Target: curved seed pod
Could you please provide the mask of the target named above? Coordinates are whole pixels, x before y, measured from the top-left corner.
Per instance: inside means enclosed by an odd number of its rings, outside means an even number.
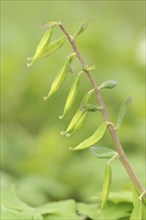
[[[108,197],[111,185],[112,176],[112,172],[111,167],[109,163],[107,163],[105,167],[104,176],[103,186],[102,191],[102,196],[101,205],[101,209],[103,209],[108,199]]]
[[[82,124],[81,122],[83,122],[83,119],[85,119],[86,114],[84,114],[86,112],[84,112],[79,109],[78,109],[71,121],[69,125],[66,130],[67,131],[63,131],[62,130],[61,135],[64,135],[68,133],[70,136],[74,130],[75,132],[75,128],[77,125],[78,129],[80,127],[79,124],[81,125]],[[91,90],[87,92],[82,101],[87,102],[91,96],[91,95],[94,90]],[[81,121],[81,116],[82,117],[83,117],[83,118]],[[82,115],[84,115],[84,118],[83,116]],[[80,120],[80,123],[79,122]],[[77,131],[77,128],[76,129]]]
[[[99,89],[103,89],[106,88],[110,89],[114,88],[117,84],[117,81],[113,80],[108,80],[110,81],[103,82],[99,87]]]
[[[50,55],[61,47],[64,43],[66,38],[64,37],[62,37],[50,43],[47,48],[43,53],[41,56],[41,57],[45,57]]]
[[[88,91],[85,95],[81,103],[87,103],[89,99],[94,91],[94,89],[92,89]]]
[[[65,105],[63,113],[63,115],[58,117],[60,118],[61,120],[69,110],[71,107],[76,97],[77,93],[77,91],[79,83],[80,74],[79,73],[73,84],[68,95]]]
[[[52,28],[48,30],[44,33],[44,34],[39,44],[33,57],[31,58],[26,59],[29,61],[30,61],[32,62],[27,64],[28,67],[32,65],[36,59],[40,58],[44,52],[47,48],[50,41],[51,40],[52,32],[53,29]]]
[[[143,209],[142,211],[143,207],[143,204],[141,200],[139,198],[135,203],[132,213],[131,212],[130,220],[142,220],[142,213]]]
[[[124,103],[120,106],[122,107],[120,108],[117,120],[116,125],[116,129],[118,129],[121,125],[127,110],[130,103],[131,103],[132,99],[130,96],[123,102]]]
[[[105,122],[101,124],[98,128],[89,138],[82,142],[80,144],[73,148],[71,148],[69,149],[76,150],[81,150],[89,147],[93,145],[99,141],[103,136],[107,127],[108,123],[107,125],[107,122]]]
[[[53,82],[49,92],[46,98],[45,96],[44,99],[45,100],[47,99],[56,92],[61,86],[64,82],[67,76],[69,70],[69,66],[73,58],[74,54],[71,56],[71,55],[67,57],[67,58],[63,67],[59,73],[57,75],[54,81]]]
[[[83,113],[80,109],[78,109],[71,121],[69,125],[66,130],[61,132],[61,135],[66,135],[64,134],[70,133],[70,135],[72,131],[73,131],[76,124]]]
[[[88,112],[83,112],[80,116],[74,127],[69,134],[67,131],[66,136],[68,137],[78,130],[82,125],[86,117],[87,113]]]

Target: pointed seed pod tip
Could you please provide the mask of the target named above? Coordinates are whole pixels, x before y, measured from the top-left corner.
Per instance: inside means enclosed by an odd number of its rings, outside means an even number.
[[[47,101],[47,97],[43,97],[44,102],[46,99]]]
[[[64,131],[61,131],[61,132],[62,137],[65,133]]]

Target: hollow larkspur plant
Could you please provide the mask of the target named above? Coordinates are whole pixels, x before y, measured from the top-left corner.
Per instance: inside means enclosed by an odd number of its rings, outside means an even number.
[[[44,35],[41,40],[39,44],[33,57],[27,59],[31,62],[26,66],[30,67],[37,59],[43,58],[50,55],[57,50],[62,47],[66,40],[71,46],[73,50],[72,54],[68,55],[63,66],[60,71],[56,76],[49,91],[48,95],[43,98],[46,100],[60,89],[68,76],[71,69],[70,64],[73,63],[74,57],[78,60],[81,65],[81,69],[76,75],[75,81],[73,83],[67,97],[62,115],[58,116],[62,120],[72,107],[77,96],[79,89],[79,85],[81,82],[81,78],[83,74],[87,76],[92,87],[85,95],[82,100],[78,105],[76,112],[68,126],[65,131],[61,131],[61,135],[70,136],[81,128],[89,112],[100,112],[103,117],[103,122],[99,125],[91,136],[87,137],[80,143],[76,146],[69,146],[69,149],[74,151],[89,148],[94,156],[101,159],[104,158],[109,158],[105,166],[105,171],[102,191],[101,196],[101,200],[100,213],[101,215],[103,210],[107,203],[111,185],[112,181],[112,171],[111,164],[116,158],[122,163],[130,178],[137,196],[136,202],[133,202],[133,210],[130,219],[142,219],[144,215],[145,206],[146,198],[146,192],[144,188],[137,177],[132,167],[129,162],[120,142],[118,135],[118,130],[122,123],[128,107],[131,102],[132,98],[129,96],[121,105],[118,115],[116,124],[110,120],[109,114],[103,100],[102,95],[102,89],[113,89],[117,84],[117,80],[109,80],[102,83],[98,86],[96,81],[90,72],[95,69],[95,65],[90,65],[85,62],[75,42],[79,35],[83,33],[87,28],[90,22],[90,21],[84,22],[74,35],[69,34],[61,22],[50,21],[43,25],[42,27],[45,31]],[[109,130],[110,135],[115,147],[115,151],[105,147],[95,146],[105,134],[105,130]],[[55,28],[59,28],[63,34],[60,38],[52,42],[51,41],[52,34],[55,30]],[[97,104],[90,104],[90,98],[94,92],[96,96],[97,100]]]

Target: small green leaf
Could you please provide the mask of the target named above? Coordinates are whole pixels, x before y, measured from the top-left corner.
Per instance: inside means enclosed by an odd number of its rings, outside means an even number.
[[[49,92],[46,98],[45,96],[44,99],[45,100],[47,99],[56,92],[61,86],[64,82],[67,77],[67,75],[69,71],[69,66],[71,62],[72,61],[74,56],[76,55],[74,54],[70,54],[72,55],[68,56],[63,67],[59,73],[57,75],[54,81],[53,82]]]
[[[102,210],[106,204],[106,202],[107,202],[110,189],[111,185],[112,176],[112,172],[111,167],[109,163],[107,163],[105,167],[104,178],[102,192],[101,208]]]
[[[93,112],[101,111],[102,109],[102,107],[93,105],[88,103],[83,103],[83,101],[80,105],[80,110],[84,112],[84,111]]]
[[[28,58],[28,61],[31,61],[31,63],[28,63],[27,66],[29,67],[33,64],[35,60],[41,57],[44,52],[47,48],[50,41],[51,40],[52,32],[53,29],[52,28],[48,30],[44,33],[44,34],[39,44],[33,57],[32,58]]]
[[[80,74],[79,73],[73,84],[68,95],[65,105],[64,109],[63,114],[64,115],[60,116],[59,117],[61,120],[70,109],[76,97],[79,83]]]
[[[110,89],[114,88],[117,84],[117,81],[113,80],[108,80],[110,81],[103,82],[99,87],[99,89],[106,89],[104,88]]]
[[[41,57],[45,57],[50,55],[59,49],[64,43],[66,38],[64,37],[62,37],[50,43],[46,49],[42,54]]]
[[[99,127],[89,138],[82,142],[80,144],[73,148],[69,148],[72,150],[81,150],[89,147],[93,145],[99,141],[103,136],[107,127],[107,123],[105,122],[103,123],[99,126]]]
[[[91,21],[88,21],[82,24],[80,28],[78,29],[73,38],[74,41],[82,32],[84,32],[90,22],[94,20],[89,20]]]
[[[94,146],[90,148],[90,149],[94,156],[95,156],[102,159],[103,158],[112,158],[115,154],[116,156],[117,152],[108,148],[102,147],[98,147]]]
[[[82,68],[82,71],[86,72],[96,69],[96,66],[94,65],[87,65],[87,66]]]
[[[141,200],[139,199],[138,199],[135,204],[132,212],[130,218],[130,220],[142,220],[142,212],[143,204]]]
[[[120,106],[122,107],[120,108],[117,120],[116,125],[116,129],[118,129],[121,125],[127,110],[130,103],[131,103],[132,99],[130,96],[123,102],[124,103]]]

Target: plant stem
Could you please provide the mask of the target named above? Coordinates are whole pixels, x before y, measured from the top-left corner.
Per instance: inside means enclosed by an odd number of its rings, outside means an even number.
[[[130,178],[133,183],[140,191],[140,192],[144,192],[144,188],[140,182],[133,169],[129,162],[121,145],[117,132],[116,128],[115,130],[112,124],[109,124],[108,128],[113,141],[117,152],[119,156],[120,160],[125,168]],[[91,84],[95,91],[96,96],[100,107],[102,107],[101,113],[105,121],[110,122],[110,118],[107,110],[101,95],[100,90],[97,85],[95,80],[91,74],[90,70],[89,72],[88,70],[86,73],[89,79]],[[77,56],[77,57],[81,64],[84,69],[87,65],[82,56],[75,43],[75,42],[66,30],[62,24],[59,24],[60,29],[61,29],[66,36],[73,49]],[[146,193],[144,196],[146,197]]]

